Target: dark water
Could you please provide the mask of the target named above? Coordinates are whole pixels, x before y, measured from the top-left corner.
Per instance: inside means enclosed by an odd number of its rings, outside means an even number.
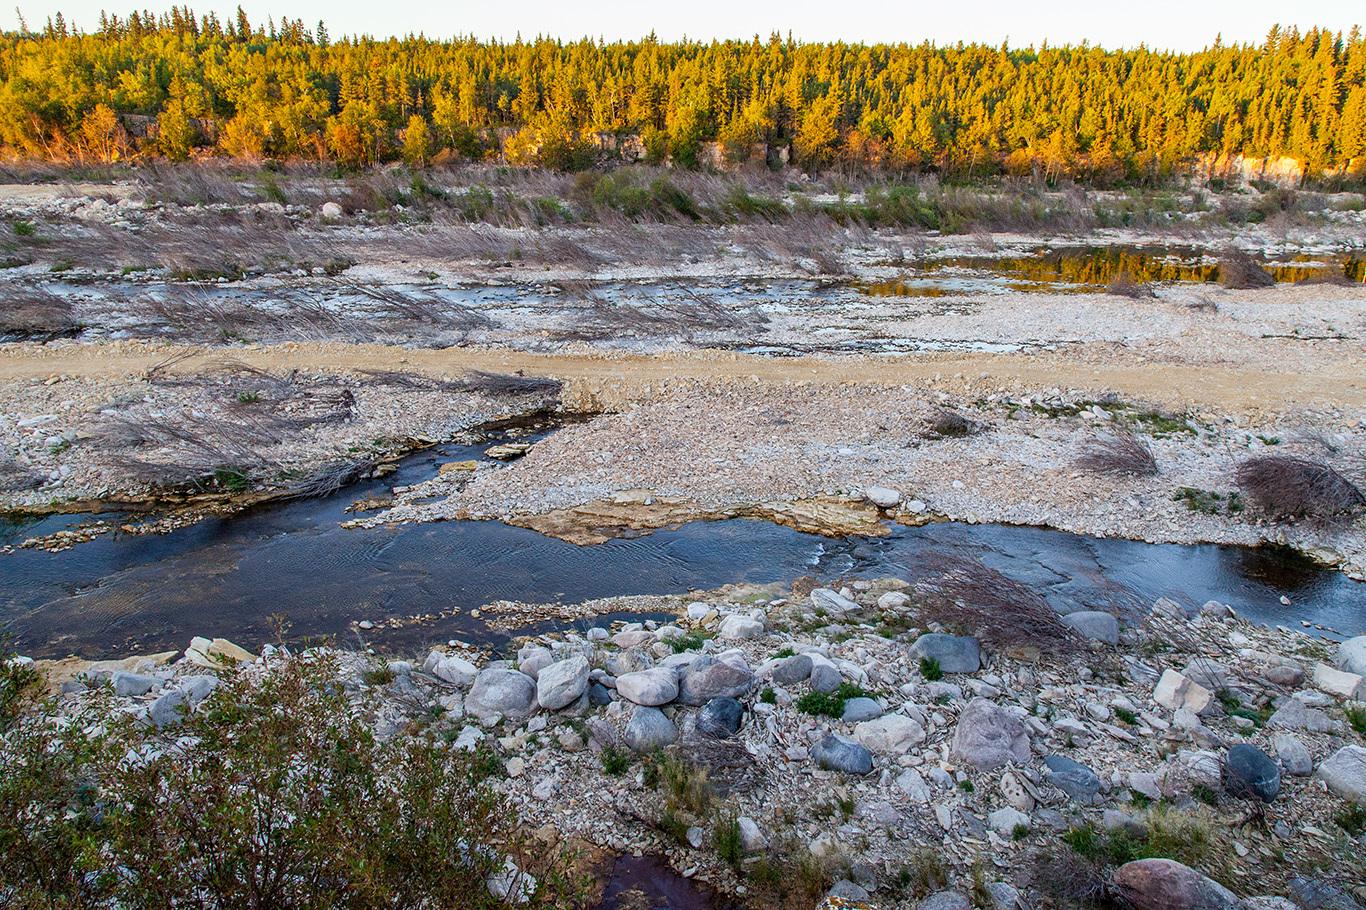
[[[294,635],[349,637],[352,623],[366,619],[376,624],[366,641],[400,651],[455,637],[499,641],[470,611],[495,600],[571,603],[615,595],[683,593],[738,581],[771,582],[812,574],[826,578],[894,575],[914,579],[929,573],[946,554],[978,560],[1043,592],[1057,608],[1143,609],[1160,595],[1195,604],[1218,598],[1261,622],[1291,624],[1305,618],[1353,635],[1366,630],[1366,586],[1273,549],[1163,545],[1093,538],[1038,528],[948,523],[894,529],[890,537],[831,540],[755,520],[700,522],[585,548],[499,522],[457,521],[363,530],[342,530],[348,504],[432,476],[441,462],[480,457],[488,441],[475,446],[448,444],[409,457],[390,478],[363,483],[327,498],[267,506],[230,518],[208,520],[167,535],[110,534],[60,553],[26,549],[0,556],[0,621],[22,654],[97,657],[183,647],[192,635],[225,636],[253,648],[272,637],[272,616],[286,616]],[[13,543],[91,519],[56,515],[40,521],[0,527],[0,542]]]
[[[712,892],[703,885],[679,875],[661,859],[649,856],[641,857],[622,855],[615,859],[602,900],[597,910],[729,910],[739,906]]]

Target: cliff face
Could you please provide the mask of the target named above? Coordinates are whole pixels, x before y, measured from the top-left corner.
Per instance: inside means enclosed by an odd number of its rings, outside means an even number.
[[[1246,182],[1261,180],[1282,186],[1291,187],[1298,185],[1305,175],[1305,166],[1300,160],[1284,156],[1259,158],[1240,155],[1209,155],[1201,158],[1196,165],[1196,172],[1206,180],[1219,179]]]

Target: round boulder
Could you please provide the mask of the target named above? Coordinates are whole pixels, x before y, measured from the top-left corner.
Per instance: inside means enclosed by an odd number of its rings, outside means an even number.
[[[1281,781],[1280,769],[1276,762],[1264,752],[1251,744],[1241,743],[1229,749],[1224,766],[1225,787],[1231,795],[1246,798],[1255,798],[1263,802],[1271,802],[1279,792]]]

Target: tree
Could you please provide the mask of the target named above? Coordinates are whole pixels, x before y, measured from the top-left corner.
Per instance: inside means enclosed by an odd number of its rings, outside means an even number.
[[[418,168],[425,167],[429,162],[431,154],[431,142],[430,133],[427,122],[420,114],[413,114],[409,119],[403,138],[403,157],[410,167]]]
[[[128,136],[113,109],[104,103],[96,105],[82,120],[79,132],[79,141],[83,155],[101,163],[111,163],[117,161],[128,152]]]

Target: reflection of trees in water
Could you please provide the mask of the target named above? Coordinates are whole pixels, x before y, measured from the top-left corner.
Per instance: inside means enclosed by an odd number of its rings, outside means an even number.
[[[1267,544],[1259,547],[1240,548],[1235,551],[1236,570],[1240,576],[1263,583],[1273,588],[1290,591],[1300,590],[1314,584],[1323,576],[1324,570],[1308,557],[1288,547],[1272,544]]]

